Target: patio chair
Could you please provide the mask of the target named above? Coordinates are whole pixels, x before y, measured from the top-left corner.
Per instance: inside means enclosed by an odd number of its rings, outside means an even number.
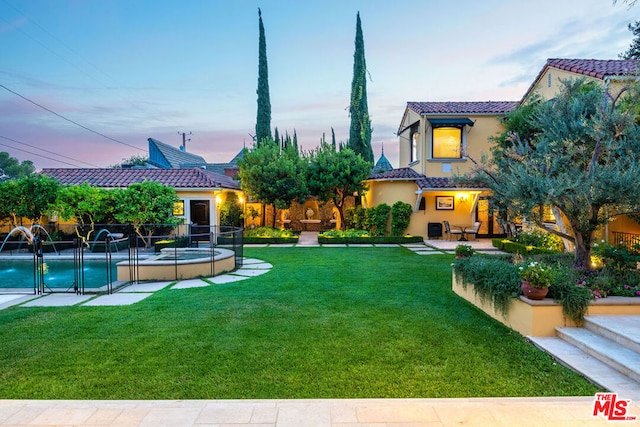
[[[473,236],[473,240],[475,240],[477,236],[480,227],[482,223],[482,221],[476,221],[472,227],[470,228],[465,228],[464,230],[464,234]]]
[[[454,235],[459,235],[459,239],[461,238],[463,234],[463,230],[452,230],[448,221],[443,221],[445,228],[445,232],[448,236],[448,240],[451,240],[451,236]]]

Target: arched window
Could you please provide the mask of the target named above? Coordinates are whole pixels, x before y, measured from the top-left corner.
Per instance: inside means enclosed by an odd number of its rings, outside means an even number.
[[[418,159],[418,147],[419,135],[418,128],[417,126],[411,129],[411,137],[410,158],[410,162],[416,162]]]

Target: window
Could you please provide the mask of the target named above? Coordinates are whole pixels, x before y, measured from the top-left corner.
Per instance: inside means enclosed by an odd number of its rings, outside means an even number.
[[[418,144],[419,136],[418,127],[416,126],[411,129],[411,137],[410,158],[410,162],[414,162],[418,160]]]
[[[174,203],[173,211],[173,215],[176,216],[183,216],[184,214],[184,200],[180,200],[180,201]]]
[[[433,127],[432,154],[432,159],[458,159],[462,158],[462,135],[463,137],[462,128],[458,127]]]

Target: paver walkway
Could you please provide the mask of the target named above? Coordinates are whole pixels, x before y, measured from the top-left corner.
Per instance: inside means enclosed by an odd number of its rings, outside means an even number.
[[[634,422],[612,423],[600,415],[593,417],[593,397],[544,398],[382,399],[273,400],[207,400],[143,401],[36,401],[30,400],[0,401],[0,426],[150,426],[287,427],[437,427],[461,426],[496,427],[586,426],[638,425]],[[640,416],[640,406],[632,404],[626,414]]]

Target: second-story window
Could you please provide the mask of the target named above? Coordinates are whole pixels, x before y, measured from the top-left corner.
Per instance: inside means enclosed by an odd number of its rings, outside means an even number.
[[[433,127],[432,154],[432,159],[462,159],[463,137],[462,128],[458,127]]]

